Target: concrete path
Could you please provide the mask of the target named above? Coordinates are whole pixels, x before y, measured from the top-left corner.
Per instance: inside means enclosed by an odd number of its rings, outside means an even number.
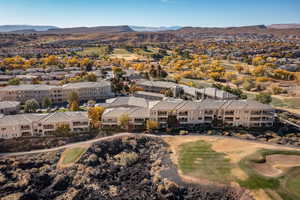
[[[0,153],[0,157],[13,156],[27,155],[28,154],[43,153],[48,152],[55,151],[59,150],[76,146],[80,145],[89,144],[101,141],[107,140],[124,136],[126,136],[135,135],[131,133],[118,133],[120,134],[116,134],[116,135],[99,138],[94,139],[86,141],[78,142],[74,143],[70,143],[62,146],[46,149],[35,150],[24,152],[5,153]]]
[[[177,137],[180,135],[171,136],[173,135],[162,135],[144,134],[124,133],[120,133],[112,136],[103,137],[81,142],[72,143],[57,147],[46,149],[36,150],[24,152],[4,153],[0,153],[0,159],[1,157],[14,156],[18,156],[31,154],[38,153],[42,153],[54,151],[61,150],[66,148],[75,147],[79,145],[90,144],[115,138],[126,136],[139,135],[143,135],[151,137]],[[296,150],[300,150],[300,147],[295,146],[291,145],[285,145],[273,143],[263,141],[244,139],[240,138],[231,136],[227,136],[209,135],[195,134],[191,133],[188,135],[184,135],[179,137],[201,136],[203,137],[218,138],[220,139],[225,138],[229,138],[235,140],[240,140],[255,143],[257,143],[276,146],[281,147],[288,147]]]

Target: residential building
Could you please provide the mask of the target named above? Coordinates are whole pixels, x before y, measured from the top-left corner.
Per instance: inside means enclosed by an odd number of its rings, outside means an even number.
[[[19,85],[7,86],[0,89],[0,100],[5,101],[18,101],[22,103],[30,99],[34,99],[41,103],[45,97],[47,97],[51,98],[54,103],[62,102],[61,91],[60,87],[47,85],[38,84],[36,85],[29,85],[21,84],[23,85]]]
[[[146,120],[149,119],[149,109],[147,108],[133,107],[119,107],[115,108],[110,108],[105,110],[102,116],[102,127],[105,128],[114,128],[118,127],[119,124],[120,126],[120,116],[124,115],[128,115],[129,119],[129,129],[135,129],[133,130],[143,129],[145,128]]]
[[[69,126],[71,132],[77,133],[88,132],[90,123],[88,117],[87,112],[55,112],[57,113],[39,114],[22,114],[2,116],[0,119],[0,138],[9,139],[9,138],[20,137],[42,136],[53,135],[58,127],[62,125],[66,125]]]
[[[88,82],[70,83],[62,86],[46,85],[40,84],[30,85],[7,86],[0,89],[0,100],[5,101],[19,101],[22,103],[30,99],[35,99],[41,103],[47,96],[51,99],[53,103],[62,103],[67,102],[70,93],[75,92],[78,94],[80,101],[91,100],[98,100],[103,99],[110,98],[114,96],[111,90],[111,86],[109,82],[105,81],[98,82]]]
[[[235,95],[225,91],[216,88],[210,87],[212,88],[204,88],[200,89],[183,85],[181,85],[182,89],[183,89],[183,93],[193,98],[194,99],[207,99],[226,100],[235,100],[239,98]]]
[[[173,96],[176,97],[177,97],[181,89],[178,84],[172,82],[162,81],[154,81],[142,80],[137,82],[136,85],[142,88],[143,88],[144,91],[149,92],[160,93],[165,90],[170,90],[173,92]]]
[[[101,100],[113,97],[114,95],[111,90],[111,86],[110,82],[102,80],[98,82],[86,82],[70,83],[62,86],[63,98],[63,99],[67,100],[71,92],[75,92],[79,95],[80,101],[93,100]]]
[[[144,98],[145,99],[154,101],[152,100],[162,100],[166,98],[167,97],[163,94],[150,92],[140,91],[138,91],[134,93],[134,97]]]
[[[220,90],[216,88],[205,88],[201,89],[181,84],[177,84],[172,82],[162,81],[147,81],[143,80],[145,81],[140,81],[136,83],[136,85],[144,89],[145,92],[161,93],[162,91],[167,90],[171,90],[173,94],[173,97],[178,97],[183,95],[191,99],[197,100],[198,99],[207,99],[205,98],[220,100],[234,100],[239,98],[237,96],[222,90]]]
[[[139,117],[141,122],[150,119],[158,122],[161,128],[175,127],[184,128],[198,127],[210,125],[214,126],[253,127],[272,127],[274,122],[274,110],[271,106],[251,100],[211,100],[207,99],[198,101],[187,101],[179,99],[169,99],[161,101],[150,101],[147,108],[143,107],[138,108],[143,112]],[[123,107],[116,108],[110,108],[103,113],[102,119],[104,120],[103,125],[117,126],[119,122],[115,119],[123,113],[129,114],[137,109],[137,108]],[[137,118],[138,116],[132,116],[133,119]],[[112,114],[116,114],[113,120]],[[105,123],[109,120],[109,124]]]
[[[115,98],[107,99],[105,103],[100,103],[95,105],[97,106],[101,106],[107,108],[125,107],[137,107],[148,108],[149,104],[149,101],[143,98],[135,97],[131,96],[129,97],[119,97]]]
[[[4,114],[6,115],[11,114],[15,114],[19,112],[20,108],[20,102],[16,101],[1,101],[0,104],[0,114]]]

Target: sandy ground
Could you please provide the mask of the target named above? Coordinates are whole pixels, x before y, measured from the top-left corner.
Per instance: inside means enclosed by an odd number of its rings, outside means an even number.
[[[253,166],[256,171],[265,176],[274,177],[280,176],[281,175],[287,170],[290,168],[298,166],[300,166],[300,156],[294,155],[283,155],[278,154],[274,155],[266,156],[266,162],[264,163],[254,164]]]

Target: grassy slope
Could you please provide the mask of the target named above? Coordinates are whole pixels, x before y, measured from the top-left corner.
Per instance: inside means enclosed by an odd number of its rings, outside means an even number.
[[[86,150],[86,148],[80,147],[76,147],[74,148],[68,149],[63,152],[62,157],[62,165],[66,165],[71,164],[77,161],[80,157]]]

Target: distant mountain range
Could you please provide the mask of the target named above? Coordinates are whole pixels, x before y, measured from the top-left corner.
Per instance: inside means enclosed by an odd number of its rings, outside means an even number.
[[[277,29],[298,29],[300,28],[300,24],[271,24],[273,25],[269,25],[268,28]]]
[[[183,27],[179,26],[175,26],[165,27],[167,26],[156,27],[140,26],[130,26],[130,29],[131,27],[134,31],[141,32],[155,32],[164,31],[173,30],[177,30]]]
[[[42,31],[46,31],[50,29],[56,29],[59,27],[53,26],[48,26],[32,25],[0,25],[0,32],[9,32],[16,31],[27,30]]]
[[[126,26],[128,25],[120,26],[108,26],[86,27],[61,28],[54,26],[45,26],[23,25],[0,25],[0,32],[11,33],[28,34],[32,33],[43,34],[107,34],[126,33],[130,33],[134,32],[138,33],[147,32],[157,32],[177,34],[182,34],[189,38],[193,33],[194,36],[204,34],[212,34],[210,33],[220,34],[227,33],[225,34],[248,33],[265,33],[283,31],[288,31],[299,32],[300,28],[300,24],[274,24],[269,26],[263,25],[248,26],[232,27],[182,27],[178,26],[164,27],[158,27],[136,26]]]
[[[62,28],[55,26],[45,26],[27,25],[0,25],[0,32],[16,32],[20,31],[20,32],[24,31],[25,32],[42,31],[46,31],[51,30],[51,33],[55,31],[50,29],[61,29],[61,32],[65,32],[82,30],[84,29],[89,32],[92,32],[100,28],[110,28],[114,26],[106,26],[90,27],[78,27],[66,28]],[[139,32],[155,32],[171,30],[177,30],[183,27],[180,26],[169,26],[171,27],[164,26],[158,27],[138,26],[128,26],[133,30]],[[115,27],[119,27],[117,26],[115,26]],[[54,30],[57,31],[59,30]]]

